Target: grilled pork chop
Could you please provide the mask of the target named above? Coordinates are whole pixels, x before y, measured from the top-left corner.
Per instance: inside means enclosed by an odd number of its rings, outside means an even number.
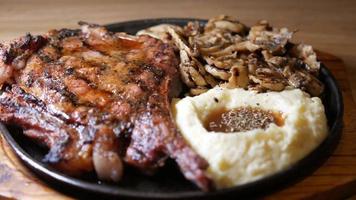
[[[191,180],[202,189],[207,190],[211,188],[211,182],[204,172],[208,164],[190,148],[178,132],[170,112],[170,99],[179,93],[180,83],[177,69],[178,63],[172,47],[148,36],[133,37],[120,33],[111,33],[101,26],[81,23],[81,30],[54,30],[43,36],[35,36],[27,35],[7,45],[0,45],[0,83],[2,90],[0,97],[0,120],[8,124],[16,124],[21,126],[25,135],[48,147],[49,151],[43,160],[68,174],[77,175],[95,170],[100,179],[118,181],[122,173],[122,162],[135,167],[147,173],[153,172],[164,164],[168,156],[174,159],[187,179]]]

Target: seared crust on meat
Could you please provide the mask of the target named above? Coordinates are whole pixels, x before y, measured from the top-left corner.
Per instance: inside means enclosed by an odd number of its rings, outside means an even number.
[[[49,152],[43,160],[70,174],[81,174],[94,170],[102,180],[118,181],[122,173],[122,162],[145,171],[154,171],[163,165],[169,156],[175,160],[186,177],[205,190],[212,189],[211,180],[204,174],[208,164],[188,146],[177,130],[170,111],[170,100],[180,92],[180,83],[177,58],[171,46],[149,36],[139,36],[135,37],[109,32],[104,27],[81,22],[81,30],[71,30],[67,29],[53,30],[43,36],[34,36],[28,35],[8,45],[0,45],[0,72],[4,72],[0,77],[0,84],[3,88],[3,92],[0,96],[0,119],[6,123],[16,123],[24,128],[24,134],[49,147]]]

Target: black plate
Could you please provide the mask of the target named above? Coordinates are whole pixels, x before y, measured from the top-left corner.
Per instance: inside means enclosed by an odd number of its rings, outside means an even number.
[[[21,160],[41,178],[58,190],[68,193],[76,197],[87,197],[92,198],[91,194],[101,195],[104,197],[120,197],[144,199],[185,199],[190,198],[195,199],[199,198],[246,197],[254,197],[268,193],[283,186],[289,185],[294,183],[314,170],[330,155],[336,145],[341,134],[343,113],[343,102],[341,93],[334,78],[328,69],[324,65],[321,68],[320,78],[325,85],[325,93],[323,97],[323,102],[325,106],[329,129],[329,134],[325,141],[311,153],[299,162],[288,168],[275,174],[254,182],[230,188],[206,193],[201,191],[189,182],[181,175],[173,162],[168,162],[167,166],[152,177],[142,175],[131,169],[126,169],[124,177],[122,182],[118,184],[98,183],[94,175],[88,175],[87,177],[75,178],[63,174],[41,162],[46,151],[21,135],[22,131],[18,127],[6,126],[0,123],[0,130]],[[180,25],[184,25],[189,21],[195,19],[149,19],[145,20],[140,20],[124,22],[107,25],[108,29],[115,32],[122,31],[134,34],[139,30],[144,28],[162,23],[168,23]],[[207,21],[199,20],[202,24]]]

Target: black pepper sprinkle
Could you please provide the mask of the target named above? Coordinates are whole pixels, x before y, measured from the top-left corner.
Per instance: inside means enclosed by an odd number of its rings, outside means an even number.
[[[74,73],[74,69],[72,68],[67,68],[65,71],[65,75],[72,75]]]
[[[216,115],[216,113],[212,116],[215,118],[208,119],[207,123],[205,123],[208,131],[212,131],[230,133],[234,132],[247,131],[259,128],[264,129],[268,128],[271,123],[278,125],[277,116],[271,111],[267,110],[263,110],[259,108],[245,107],[224,111]]]

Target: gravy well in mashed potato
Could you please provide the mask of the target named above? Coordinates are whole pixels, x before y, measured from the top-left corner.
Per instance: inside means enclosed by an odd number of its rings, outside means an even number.
[[[221,132],[228,133],[252,130],[257,128],[266,129],[272,122],[278,126],[282,126],[284,122],[283,118],[279,112],[275,112],[261,109],[257,107],[242,107],[230,110],[222,109],[211,112],[206,118],[204,123],[204,127],[209,131]]]

